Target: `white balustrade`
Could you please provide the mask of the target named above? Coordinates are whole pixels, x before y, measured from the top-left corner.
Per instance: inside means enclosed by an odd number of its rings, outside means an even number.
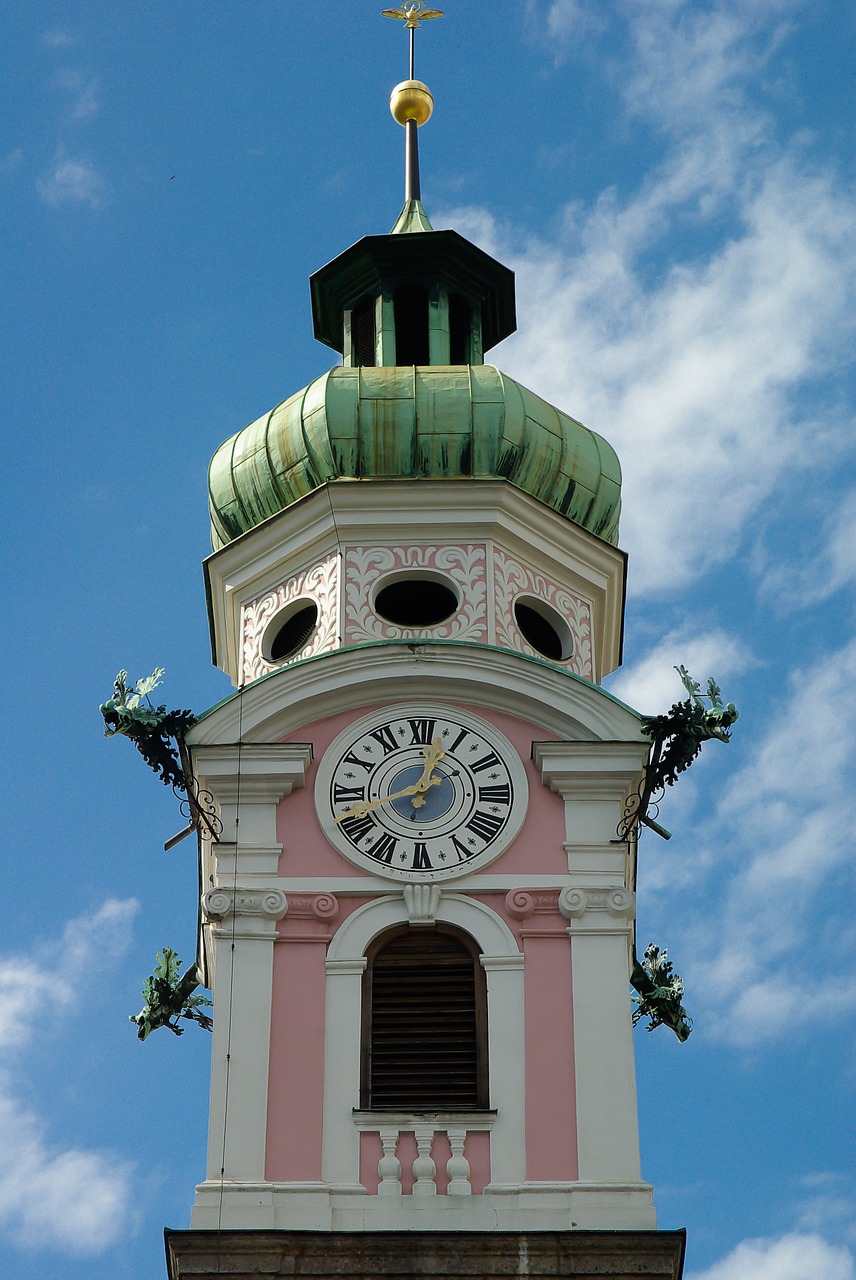
[[[454,1197],[471,1196],[470,1165],[464,1153],[467,1131],[466,1125],[443,1125],[411,1123],[406,1125],[384,1126],[378,1129],[383,1154],[378,1164],[378,1195],[384,1197],[402,1197],[402,1165],[398,1153],[399,1143],[402,1133],[413,1133],[418,1151],[411,1168],[413,1180],[413,1196],[419,1199],[436,1196],[438,1192],[436,1180],[437,1170],[432,1151],[436,1135],[443,1132],[447,1135],[451,1151],[445,1167],[448,1180],[446,1194]]]
[[[396,1154],[399,1133],[398,1129],[383,1128],[380,1132],[383,1155],[378,1165],[378,1172],[380,1180],[378,1191],[378,1196],[401,1196],[402,1192],[401,1175],[401,1164]]]

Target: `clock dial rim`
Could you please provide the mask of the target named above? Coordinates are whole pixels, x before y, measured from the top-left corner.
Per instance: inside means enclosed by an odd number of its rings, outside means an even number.
[[[529,787],[525,767],[516,749],[499,729],[476,713],[443,703],[399,703],[379,708],[358,717],[336,735],[319,762],[314,791],[316,812],[323,833],[338,853],[363,871],[400,882],[425,883],[454,879],[483,869],[504,853],[520,832],[528,809]],[[480,813],[479,780],[465,759],[449,750],[434,771],[450,783],[454,794],[451,804],[435,818],[425,813],[421,826],[394,810],[394,801],[373,808],[366,831],[389,840],[413,842],[413,860],[410,865],[388,863],[370,855],[371,836],[366,836],[366,848],[355,845],[335,819],[347,814],[350,807],[333,801],[335,776],[349,753],[353,754],[369,734],[395,722],[443,721],[483,744],[498,757],[498,766],[511,791],[508,809],[498,829],[487,838],[479,833],[479,846],[453,864],[437,863],[434,859],[447,854],[447,844],[461,850],[463,827]],[[421,746],[405,742],[383,754],[366,773],[365,800],[376,798],[368,783],[380,765],[388,766],[381,776],[387,793],[394,791],[393,780],[422,761]],[[419,840],[430,865],[415,866]]]

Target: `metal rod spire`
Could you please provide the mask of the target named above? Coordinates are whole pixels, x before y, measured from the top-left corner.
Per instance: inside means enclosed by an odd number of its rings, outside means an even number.
[[[405,124],[406,137],[405,201],[421,200],[421,186],[418,147],[418,128],[416,119],[409,119]]]
[[[399,8],[384,10],[381,15],[401,21],[409,32],[409,80],[397,86],[392,92],[390,106],[393,116],[405,129],[405,205],[421,202],[421,187],[418,142],[418,128],[429,119],[433,110],[433,98],[427,86],[415,79],[415,35],[422,22],[444,16],[443,11],[427,8],[422,0],[410,0]]]

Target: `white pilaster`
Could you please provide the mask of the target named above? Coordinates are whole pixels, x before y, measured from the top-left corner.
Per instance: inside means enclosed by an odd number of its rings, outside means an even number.
[[[326,993],[324,1080],[324,1121],[322,1137],[322,1177],[324,1182],[334,1188],[359,1186],[359,1134],[353,1123],[353,1110],[360,1105],[360,1044],[362,993],[362,977],[368,962],[363,956],[331,958],[328,954]]]
[[[214,988],[216,1015],[212,1048],[211,1098],[207,1179],[229,1181],[263,1181],[265,1174],[265,1162],[273,959],[273,944],[277,936],[276,921],[287,913],[287,897],[278,889],[254,893],[214,888],[203,898],[203,911],[214,930],[220,957]]]
[[[481,955],[481,962],[486,974],[489,1012],[488,1025],[490,1076],[490,1106],[497,1114],[491,1137],[491,1188],[525,1181],[525,1056],[524,1011],[524,958],[522,954]]]
[[[287,913],[287,899],[276,883],[281,849],[276,839],[276,812],[279,801],[303,783],[313,750],[307,744],[261,744],[193,745],[192,756],[200,790],[210,792],[224,826],[219,844],[207,845],[202,877],[209,887],[203,895],[202,908],[215,1010],[212,1056],[207,1175],[208,1180],[259,1181],[265,1177],[265,1164],[274,944],[278,936],[276,922]]]
[[[566,835],[570,882],[560,894],[559,909],[570,922],[579,1170],[580,1183],[638,1183],[640,1178],[639,1144],[629,978],[635,907],[627,845],[616,836],[626,796],[641,778],[649,743],[641,740],[633,742],[580,742],[534,743],[533,758],[542,771],[542,780],[565,800]]]

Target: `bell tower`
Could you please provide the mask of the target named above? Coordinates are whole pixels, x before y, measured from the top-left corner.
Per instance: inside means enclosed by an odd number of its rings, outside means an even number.
[[[284,1274],[681,1276],[683,1233],[657,1231],[653,1195],[640,1170],[629,982],[634,928],[636,837],[621,826],[627,797],[639,786],[649,745],[637,715],[600,687],[621,658],[626,557],[617,547],[621,470],[607,441],[485,361],[488,351],[516,328],[513,273],[452,230],[433,230],[420,198],[418,132],[434,108],[429,89],[414,77],[413,42],[419,24],[440,13],[412,3],[392,12],[411,33],[411,76],[393,91],[390,108],[406,135],[406,203],[390,234],[366,236],[310,278],[315,335],[343,361],[216,449],[209,476],[213,553],[204,564],[214,657],[237,690],[199,720],[186,739],[194,777],[216,806],[221,834],[201,826],[202,968],[215,999],[208,1158],[187,1231],[167,1232],[169,1276]]]

